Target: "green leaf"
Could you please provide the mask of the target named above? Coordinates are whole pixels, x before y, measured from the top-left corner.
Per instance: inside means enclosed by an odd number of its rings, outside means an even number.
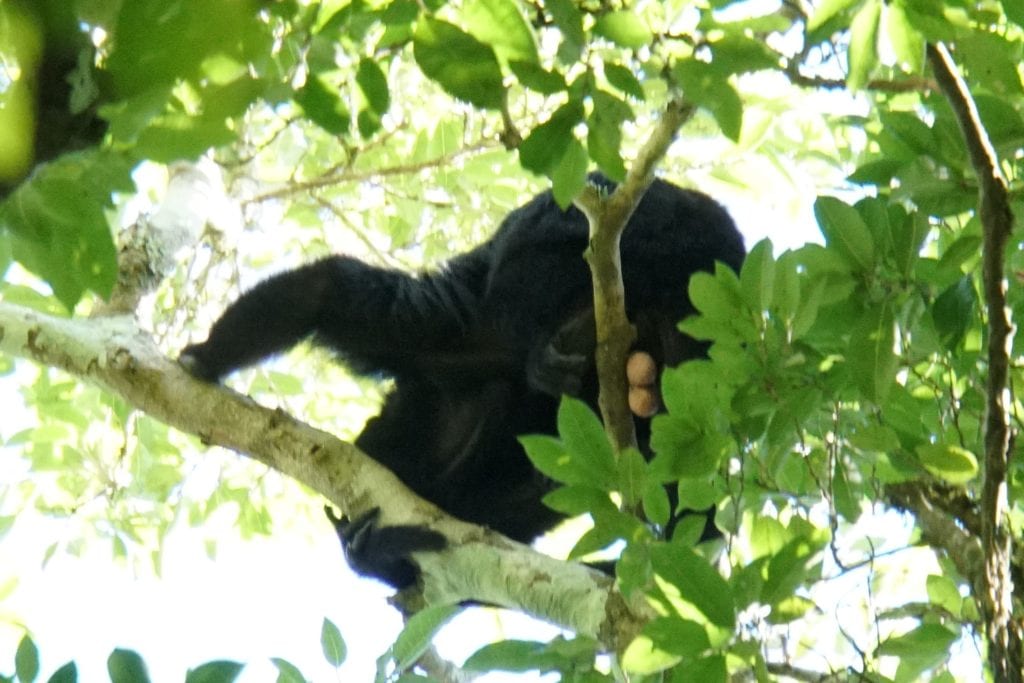
[[[638,14],[630,10],[618,10],[601,15],[597,20],[593,28],[594,33],[607,39],[623,47],[636,49],[650,45],[653,41],[653,34]]]
[[[785,624],[794,622],[801,618],[816,607],[815,603],[810,599],[800,596],[795,595],[784,599],[773,606],[768,618],[769,623],[776,624]]]
[[[1021,59],[1021,47],[1017,39],[1010,40],[1003,36],[993,32],[981,31],[965,31],[957,40],[957,52],[965,64],[968,78],[975,83],[987,88],[991,92],[1015,96],[1024,93],[1024,89],[1018,69]]]
[[[372,59],[364,58],[360,61],[356,76],[356,81],[373,112],[379,116],[383,116],[390,107],[390,95],[386,76],[378,63]]]
[[[326,660],[334,667],[340,667],[344,662],[347,655],[347,649],[346,644],[339,629],[330,619],[324,618],[321,631],[321,647]]]
[[[243,64],[253,55],[269,51],[269,34],[259,15],[257,3],[252,0],[180,0],[171,4],[161,0],[135,0],[120,4],[110,52],[104,63],[118,97],[130,96],[156,86],[172,85],[182,79],[198,81],[203,75],[204,61],[213,56]]]
[[[587,122],[588,132],[587,145],[590,156],[604,173],[613,181],[620,182],[625,179],[626,169],[620,151],[622,134],[621,130],[622,122],[633,118],[632,111],[626,103],[610,94],[602,91],[593,92],[593,110]]]
[[[856,384],[866,398],[877,403],[882,403],[894,384],[898,359],[894,350],[895,338],[894,319],[890,305],[882,304],[867,311],[859,323],[851,332],[847,356],[850,367],[850,372]]]
[[[723,74],[723,78],[730,74],[750,73],[765,70],[779,69],[779,55],[762,40],[736,33],[725,36],[721,39],[711,43],[712,63],[716,70]]]
[[[30,637],[26,633],[20,641],[15,654],[15,670],[17,678],[23,683],[30,683],[38,676],[39,670],[39,654],[38,649]]]
[[[736,615],[731,588],[722,576],[705,559],[689,548],[674,544],[658,543],[651,548],[652,564],[656,573],[678,592],[673,604],[677,608],[682,607],[680,600],[693,606],[710,622],[731,632],[735,626]],[[694,619],[695,615],[687,613],[679,613],[683,618]]]
[[[545,3],[545,9],[550,13],[561,33],[562,42],[559,48],[558,55],[562,62],[566,64],[571,64],[577,61],[587,40],[583,29],[583,16],[574,0],[550,0]]]
[[[194,669],[190,669],[186,675],[185,683],[231,683],[236,680],[244,665],[236,662],[228,661],[214,661],[205,663]]]
[[[552,663],[550,657],[543,657],[547,645],[542,642],[518,640],[504,640],[483,646],[471,655],[463,664],[462,669],[469,671],[494,671],[525,672],[534,669],[541,669],[548,668],[540,663],[546,660]]]
[[[298,668],[293,664],[288,661],[281,658],[271,658],[271,661],[278,671],[278,676],[275,683],[307,683],[306,679]]]
[[[351,121],[350,113],[333,88],[329,87],[318,75],[313,74],[308,77],[304,86],[295,93],[294,99],[302,108],[307,117],[326,131],[335,135],[342,135],[348,132]]]
[[[616,469],[614,452],[600,421],[591,409],[583,401],[563,395],[558,411],[557,419],[558,431],[570,456],[581,464],[581,470],[586,476],[585,482],[600,487],[611,488],[615,486]]]
[[[932,129],[919,118],[916,113],[901,111],[890,111],[880,113],[880,122],[886,133],[892,135],[911,150],[918,154],[930,156],[937,159],[943,158],[943,151]]]
[[[134,651],[122,649],[115,649],[107,659],[107,668],[111,683],[148,683],[150,679],[146,666],[140,655]]]
[[[941,443],[931,443],[917,446],[915,451],[923,466],[932,474],[954,484],[959,485],[965,484],[976,477],[979,470],[977,458],[973,453],[956,445]]]
[[[634,516],[614,508],[605,508],[599,513],[594,510],[594,525],[581,536],[568,555],[568,559],[577,560],[588,555],[605,550],[617,542],[624,539],[634,539],[649,533],[643,523]]]
[[[719,466],[727,453],[731,450],[732,442],[727,434],[715,432],[705,432],[687,416],[676,414],[656,415],[652,422],[651,446],[658,455],[653,462],[657,476],[663,480],[671,478],[705,478],[718,471]]]
[[[650,638],[653,643],[660,649],[687,658],[692,658],[711,647],[707,632],[700,624],[684,619],[668,617],[660,617],[651,621],[643,628],[642,633]]]
[[[665,527],[669,522],[672,512],[671,505],[666,488],[657,482],[647,481],[642,494],[642,503],[644,515],[648,521],[661,527]]]
[[[909,73],[921,73],[923,68],[925,49],[925,41],[923,36],[914,25],[903,4],[899,2],[885,4],[885,22],[887,26],[889,41],[897,59]]]
[[[871,233],[856,209],[833,197],[821,196],[815,202],[814,211],[818,224],[828,246],[834,248],[840,253],[856,268],[863,271],[871,270],[874,266],[875,260],[874,246]]]
[[[685,662],[685,678],[672,677],[673,683],[681,681],[700,681],[700,683],[727,683],[729,679],[725,656],[720,654],[711,654]]]
[[[849,69],[847,80],[847,87],[853,91],[859,90],[865,86],[878,63],[878,57],[876,45],[882,6],[881,0],[867,0],[864,6],[856,13],[850,28],[850,43],[848,51]]]
[[[901,660],[900,672],[902,680],[913,680],[918,678],[919,674],[940,664],[949,658],[951,646],[960,638],[959,634],[939,624],[926,623],[903,635],[891,637],[881,643],[877,650],[878,654],[897,657]]]
[[[556,71],[547,71],[537,64],[513,60],[509,62],[509,67],[521,84],[525,87],[540,93],[549,95],[565,91],[567,86],[564,76]]]
[[[814,32],[834,17],[858,4],[861,0],[826,0],[816,5],[807,25],[807,32]]]
[[[939,606],[955,616],[960,616],[964,600],[956,583],[948,577],[940,575],[929,575],[926,580],[926,589],[930,602]]]
[[[611,85],[622,92],[636,99],[641,101],[645,99],[645,94],[641,82],[630,69],[620,64],[614,63],[606,63],[604,66],[604,73],[606,78]]]
[[[539,63],[536,40],[531,28],[524,18],[517,4],[509,0],[473,0],[464,6],[462,16],[470,33],[484,43],[490,45],[501,60]]]
[[[680,83],[687,99],[707,109],[712,115],[722,131],[731,141],[738,142],[742,131],[743,105],[738,93],[733,85],[726,80],[714,66],[695,59],[686,59],[678,61],[673,69],[673,74]]]
[[[948,288],[937,297],[931,308],[932,317],[941,342],[949,350],[954,351],[972,325],[978,300],[972,276],[966,275],[956,283]]]
[[[44,278],[52,287],[57,297],[70,311],[87,288],[104,297],[109,296],[117,276],[117,256],[106,214],[111,205],[111,193],[116,189],[132,188],[129,163],[119,155],[96,151],[65,155],[58,160],[38,168],[30,179],[22,184],[0,206],[0,224],[11,230],[11,242],[14,257],[29,270]]]
[[[574,138],[570,138],[566,151],[552,173],[552,191],[557,204],[563,209],[567,209],[574,199],[582,190],[586,184],[589,161],[586,151],[581,143]]]
[[[46,683],[78,683],[78,678],[77,665],[73,662],[67,662],[52,674]]]
[[[583,514],[592,514],[596,511],[613,512],[617,510],[610,497],[608,491],[585,485],[568,485],[557,489],[545,495],[542,499],[545,505],[568,516],[575,516]]]
[[[433,638],[442,627],[462,609],[459,605],[432,605],[414,614],[408,621],[398,636],[393,646],[393,653],[397,669],[402,672],[412,667],[428,648]]]
[[[861,450],[882,453],[890,452],[899,448],[900,444],[896,431],[887,425],[867,425],[858,428],[853,433],[848,435],[849,441],[852,446]]]
[[[545,435],[521,435],[518,439],[534,466],[543,474],[558,482],[570,484],[585,484],[587,480],[585,472],[581,471],[580,463],[570,455],[564,444],[556,438]]]
[[[770,240],[764,239],[759,242],[751,249],[743,263],[740,275],[740,287],[744,300],[749,308],[755,311],[766,311],[773,306],[773,287],[775,279],[775,263],[772,253],[772,246]]]
[[[424,74],[437,82],[451,95],[479,107],[489,109],[501,109],[505,100],[505,91],[501,69],[493,49],[452,24],[429,17],[422,17],[418,23],[413,39],[414,56]]]
[[[573,130],[583,119],[583,108],[580,102],[572,100],[554,112],[548,121],[533,129],[519,147],[520,162],[524,168],[539,175],[551,176],[569,150],[571,143],[575,138]]]
[[[628,448],[621,452],[615,462],[618,472],[616,489],[621,493],[624,505],[630,510],[639,502],[647,487],[647,463],[642,454],[636,448]]]
[[[1008,19],[1019,26],[1024,27],[1024,4],[1018,0],[1002,0],[1003,9]]]
[[[760,599],[765,604],[774,606],[791,598],[801,584],[808,580],[809,571],[817,556],[817,546],[805,537],[797,537],[785,545],[768,559],[767,571]]]

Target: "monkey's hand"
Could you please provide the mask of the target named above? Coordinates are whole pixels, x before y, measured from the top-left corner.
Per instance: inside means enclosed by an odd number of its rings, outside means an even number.
[[[330,506],[325,506],[325,513],[334,526],[342,545],[343,552],[350,567],[358,574],[378,579],[399,590],[414,585],[420,573],[411,556],[413,552],[442,550],[448,545],[444,536],[427,528],[411,525],[389,526],[379,526],[380,508],[373,508],[352,520],[338,516]]]

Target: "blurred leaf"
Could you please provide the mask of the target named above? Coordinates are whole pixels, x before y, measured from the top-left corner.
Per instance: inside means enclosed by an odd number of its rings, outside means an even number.
[[[512,60],[509,64],[511,70],[522,85],[537,92],[549,95],[564,91],[567,87],[564,76],[559,72],[546,70],[534,63]]]
[[[992,92],[1006,95],[1019,96],[1024,93],[1024,88],[1018,68],[1022,60],[1022,47],[1019,40],[1010,40],[994,32],[982,31],[968,31],[957,39],[958,57],[962,58],[966,68],[968,78]]]
[[[236,680],[244,665],[236,662],[228,661],[214,661],[205,663],[194,669],[190,669],[186,675],[185,683],[231,683]]]
[[[380,66],[373,60],[365,58],[360,61],[356,76],[356,81],[368,104],[369,109],[365,114],[365,118],[361,119],[360,132],[364,137],[368,137],[380,128],[380,120],[387,112],[390,107],[390,95],[386,76]]]
[[[122,3],[106,65],[119,96],[131,96],[153,87],[172,84],[181,78],[196,79],[201,75],[204,62],[215,55],[235,60],[240,64],[269,47],[270,38],[266,26],[260,19],[257,0],[181,0],[171,3],[160,0],[134,0]]]
[[[491,46],[501,60],[534,63],[539,62],[535,37],[531,28],[524,18],[517,4],[509,0],[473,0],[464,6],[462,15],[471,34],[484,43]]]
[[[115,649],[108,658],[107,663],[108,673],[112,683],[148,683],[150,679],[146,665],[139,654],[131,650]]]
[[[548,0],[545,4],[545,9],[550,12],[557,26],[560,30],[562,42],[559,49],[559,57],[564,64],[571,64],[578,59],[586,42],[586,38],[583,28],[583,16],[573,0]]]
[[[599,16],[593,27],[594,33],[606,38],[623,47],[636,49],[650,45],[653,40],[653,35],[641,17],[635,12],[628,10],[618,10],[606,13]]]
[[[345,661],[347,654],[347,646],[338,627],[330,620],[325,617],[322,624],[321,635],[321,648],[326,659],[332,666],[337,667],[341,666]]]
[[[923,624],[908,633],[888,638],[879,645],[877,654],[898,657],[901,661],[901,674],[910,677],[903,680],[913,680],[925,671],[939,665],[949,658],[951,645],[959,639],[960,635],[939,624]]]
[[[977,476],[979,469],[977,458],[974,454],[967,450],[958,446],[942,443],[921,444],[916,448],[916,452],[921,462],[930,473],[953,484],[962,485],[973,479]]]
[[[852,376],[865,397],[877,403],[882,403],[895,382],[898,358],[895,353],[895,322],[889,304],[884,304],[866,311],[860,322],[851,332],[847,356]]]
[[[306,679],[298,668],[288,661],[281,658],[271,658],[271,663],[277,668],[278,674],[276,679],[276,683],[306,683]]]
[[[815,201],[814,212],[819,226],[828,246],[834,248],[848,259],[851,265],[860,270],[867,271],[873,268],[875,261],[874,247],[871,233],[856,209],[833,197],[821,196]]]
[[[295,93],[295,100],[302,108],[307,117],[328,132],[337,135],[342,135],[348,132],[351,121],[351,114],[336,93],[334,88],[330,87],[318,76],[314,74],[309,76],[304,86]]]
[[[926,580],[926,589],[930,602],[939,606],[955,616],[960,615],[964,600],[956,583],[948,577],[940,575],[929,575]]]
[[[514,640],[502,640],[482,647],[468,657],[462,667],[466,671],[494,671],[525,672],[534,669],[550,669],[555,662],[554,658],[544,656],[546,643],[536,641]]]
[[[815,31],[837,15],[848,10],[864,0],[825,0],[814,7],[814,11],[807,23],[807,28],[808,32]]]
[[[682,87],[684,96],[689,100],[707,109],[713,116],[724,134],[733,141],[738,143],[742,129],[743,104],[736,89],[711,65],[696,59],[679,60],[673,68],[673,73]]]
[[[57,297],[70,311],[87,289],[105,297],[109,296],[117,276],[117,256],[105,211],[112,206],[111,195],[114,191],[131,189],[130,162],[125,157],[107,152],[92,151],[87,153],[66,155],[59,160],[38,168],[31,178],[22,184],[0,206],[0,224],[11,230],[11,242],[15,258],[29,270],[44,278],[52,287]]]
[[[436,633],[442,627],[462,609],[457,605],[432,605],[421,610],[408,619],[405,626],[397,638],[393,646],[393,651],[396,667],[400,672],[412,667],[426,651]]]
[[[691,549],[677,544],[659,543],[652,546],[652,561],[655,572],[678,592],[678,597],[692,605],[712,623],[730,632],[735,626],[735,608],[730,586],[714,568],[706,560]]]
[[[881,0],[868,0],[856,14],[850,27],[850,42],[848,52],[849,69],[847,80],[847,87],[853,91],[859,90],[865,86],[878,63],[877,44],[876,46],[882,6]]]
[[[574,138],[570,138],[566,151],[552,172],[552,192],[557,204],[564,209],[568,208],[583,189],[587,181],[587,171],[589,164],[587,153],[582,144]]]
[[[77,665],[73,662],[67,662],[52,674],[46,683],[78,683],[78,678]]]
[[[749,308],[758,312],[765,311],[772,307],[773,299],[773,287],[775,279],[775,261],[772,255],[772,246],[770,241],[766,239],[757,243],[749,252],[743,264],[740,275],[740,286],[744,300]]]
[[[784,602],[792,597],[799,586],[810,579],[811,564],[814,564],[818,549],[817,545],[806,538],[797,536],[769,557],[765,579],[761,594],[761,602],[772,606]]]
[[[645,96],[641,82],[633,73],[630,69],[620,64],[612,63],[606,63],[604,66],[604,74],[610,84],[617,89],[637,100],[644,100]]]
[[[935,326],[941,341],[947,350],[953,350],[959,345],[967,331],[977,322],[974,317],[978,300],[972,276],[966,275],[955,284],[948,288],[938,296],[932,306],[931,311]]]
[[[913,24],[902,3],[894,2],[885,4],[885,22],[890,43],[898,60],[910,73],[921,73],[923,68],[925,49],[925,39]]]
[[[17,678],[24,683],[31,683],[38,675],[40,666],[38,648],[27,634],[22,637],[19,643],[15,655],[15,670]]]

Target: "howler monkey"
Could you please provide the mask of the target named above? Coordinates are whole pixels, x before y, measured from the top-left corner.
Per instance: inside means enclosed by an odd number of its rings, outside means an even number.
[[[355,443],[361,450],[394,472],[411,490],[458,518],[493,529],[526,544],[561,521],[561,516],[540,502],[553,484],[533,468],[515,437],[531,433],[555,434],[558,400],[563,392],[597,404],[592,281],[582,255],[588,243],[588,222],[577,208],[560,209],[548,191],[508,214],[492,238],[434,271],[416,276],[367,264],[347,256],[332,256],[269,278],[232,303],[213,326],[205,342],[185,348],[180,361],[193,375],[211,382],[307,339],[334,352],[354,372],[392,377],[395,383],[378,416],[370,419]],[[644,195],[620,239],[627,314],[638,330],[635,349],[649,354],[660,367],[703,355],[704,346],[677,331],[677,322],[694,311],[686,296],[689,277],[697,271],[711,271],[718,260],[738,271],[745,253],[741,238],[727,212],[708,196],[657,179]],[[415,526],[382,527],[375,511],[352,521],[333,518],[353,569],[401,588],[415,581],[417,571],[408,556],[411,551],[442,549],[444,537]],[[590,180],[608,191],[614,185],[595,175]],[[640,441],[643,448],[647,425],[640,425]]]

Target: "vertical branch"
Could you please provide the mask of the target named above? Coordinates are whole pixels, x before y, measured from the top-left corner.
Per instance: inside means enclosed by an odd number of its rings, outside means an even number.
[[[625,298],[620,259],[620,238],[628,220],[653,180],[655,166],[664,157],[679,127],[693,115],[694,107],[678,99],[669,103],[647,142],[639,152],[625,179],[610,196],[603,196],[593,186],[588,186],[574,202],[587,217],[590,227],[590,244],[586,254],[592,275],[597,342],[596,359],[600,387],[599,405],[607,433],[616,449],[620,450],[636,443],[632,417],[628,405],[628,388],[625,374],[626,360],[636,332],[625,315]]]
[[[1024,662],[1021,651],[1021,625],[1012,621],[1012,581],[1010,576],[1011,540],[1005,520],[1007,505],[1006,475],[1010,449],[1009,418],[1006,401],[1008,383],[1009,351],[1013,331],[1007,306],[1004,261],[1006,245],[1013,226],[1014,218],[1009,206],[1006,183],[998,166],[998,161],[966,85],[957,73],[950,54],[942,44],[928,45],[928,58],[940,89],[954,111],[979,182],[979,217],[983,227],[983,286],[988,322],[988,346],[987,415],[985,425],[985,467],[981,500],[982,544],[985,557],[983,583],[986,593],[979,597],[985,615],[989,641],[989,659],[994,679],[1001,681],[1024,681]]]

